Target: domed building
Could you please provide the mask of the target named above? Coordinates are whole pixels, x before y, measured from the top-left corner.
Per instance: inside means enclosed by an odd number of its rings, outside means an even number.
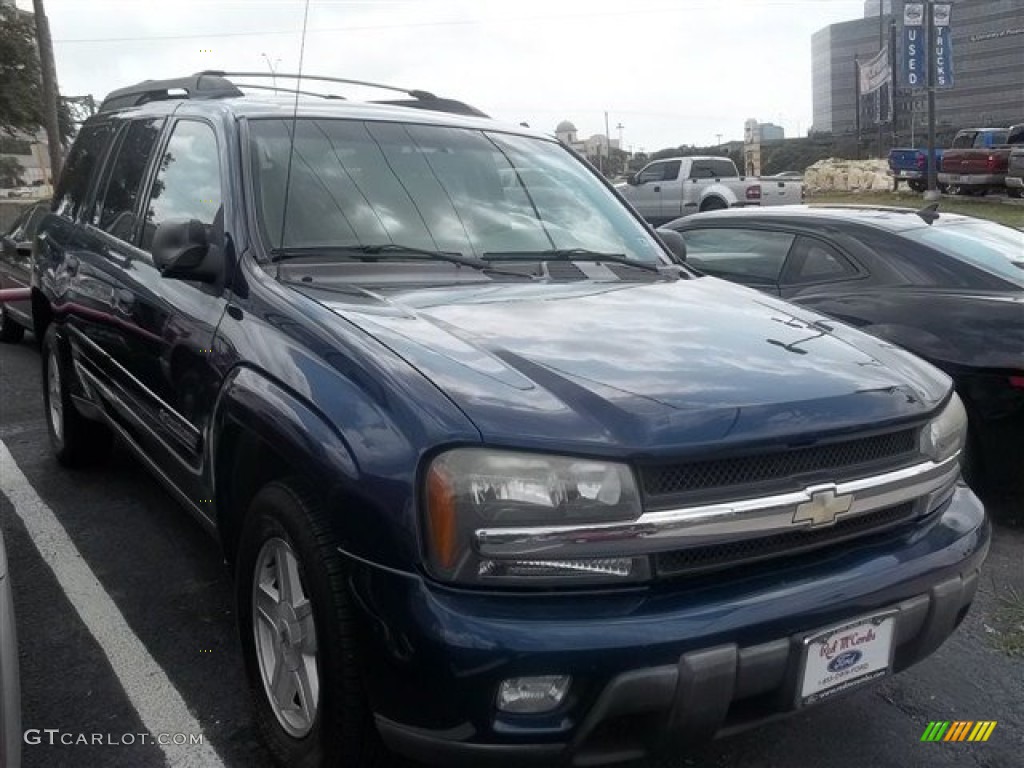
[[[577,128],[570,120],[564,120],[556,126],[555,132],[558,139],[565,144],[571,146],[577,143]]]

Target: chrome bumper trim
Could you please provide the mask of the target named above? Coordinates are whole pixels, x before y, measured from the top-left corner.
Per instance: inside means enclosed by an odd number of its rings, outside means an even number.
[[[475,546],[481,557],[499,559],[543,556],[547,558],[620,557],[655,553],[822,527],[911,501],[917,502],[916,514],[921,515],[932,509],[947,496],[959,477],[960,467],[958,454],[940,463],[927,461],[887,473],[831,485],[814,485],[795,492],[723,503],[647,512],[632,521],[578,525],[477,529],[474,536]],[[808,517],[808,505],[839,497],[837,508],[842,510],[848,497],[849,505],[830,520],[816,522]]]

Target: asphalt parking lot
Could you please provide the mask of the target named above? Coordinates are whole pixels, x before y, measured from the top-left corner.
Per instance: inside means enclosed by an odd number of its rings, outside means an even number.
[[[84,472],[63,471],[51,456],[41,406],[38,355],[30,337],[23,344],[0,347],[0,456],[5,457],[0,512],[15,593],[22,675],[23,725],[39,743],[25,743],[23,758],[25,768],[68,766],[223,766],[255,768],[272,764],[251,718],[233,612],[230,579],[214,543],[122,448],[100,467]],[[829,766],[854,768],[900,766],[1019,766],[1024,752],[1024,528],[998,524],[973,611],[955,635],[931,658],[901,675],[831,705],[656,763],[659,768],[682,766]],[[931,720],[994,720],[998,723],[988,743],[921,743],[922,732]],[[203,744],[163,745],[150,743],[149,735],[191,733],[200,731]],[[46,730],[89,737],[86,743],[62,744]],[[1000,515],[1024,501],[1008,499],[994,505]],[[103,734],[102,744],[91,743],[93,734]]]

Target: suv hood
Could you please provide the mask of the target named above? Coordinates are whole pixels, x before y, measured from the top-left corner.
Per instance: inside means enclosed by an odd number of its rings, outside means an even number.
[[[393,350],[439,387],[476,425],[485,441],[514,446],[655,454],[710,443],[759,440],[776,442],[785,435],[806,438],[922,417],[946,398],[951,384],[943,373],[893,346],[810,312],[735,285],[707,277],[649,284],[588,282],[548,284],[493,283],[379,292],[297,288]]]

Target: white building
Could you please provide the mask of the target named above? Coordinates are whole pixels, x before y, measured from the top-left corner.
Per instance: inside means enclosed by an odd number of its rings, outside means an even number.
[[[604,134],[595,134],[586,139],[579,139],[577,128],[572,122],[566,120],[559,123],[555,130],[556,136],[560,141],[591,160],[595,160],[600,157],[607,157],[611,148],[619,149],[619,141],[615,139],[610,139]]]

